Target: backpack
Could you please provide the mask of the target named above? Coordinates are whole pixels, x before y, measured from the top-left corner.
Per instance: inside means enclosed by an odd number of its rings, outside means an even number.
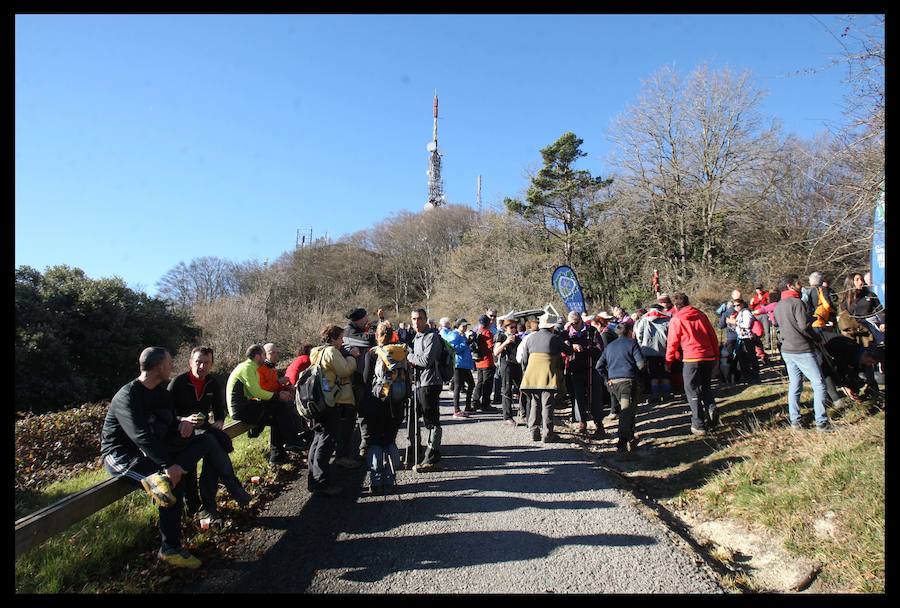
[[[327,406],[324,395],[323,388],[323,378],[319,365],[311,365],[299,375],[295,387],[295,405],[298,413],[306,419],[313,420],[325,412]]]
[[[456,353],[452,346],[438,334],[441,342],[441,351],[438,356],[438,368],[439,374],[443,382],[449,382],[453,379],[456,363]]]
[[[764,328],[761,322],[758,318],[754,317],[753,321],[751,323],[750,330],[752,334],[758,337],[762,337],[764,334]]]
[[[831,318],[832,313],[834,309],[829,297],[826,296],[823,289],[820,287],[816,289],[817,294],[816,305],[813,312],[813,315],[816,319],[815,327],[823,326],[827,324]],[[813,299],[811,293],[810,302]]]
[[[388,401],[393,405],[404,405],[411,393],[411,387],[408,366],[406,359],[406,349],[399,345],[387,345],[383,347],[377,347],[373,349],[376,355],[375,374],[372,390],[373,395],[383,401]]]

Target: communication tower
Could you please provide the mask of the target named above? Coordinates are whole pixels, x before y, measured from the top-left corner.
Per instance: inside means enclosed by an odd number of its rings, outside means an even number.
[[[436,91],[433,102],[433,139],[427,144],[426,148],[429,153],[429,166],[427,171],[428,181],[428,200],[424,206],[425,210],[444,205],[446,200],[443,190],[443,184],[441,174],[441,164],[442,154],[438,147],[438,97]]]

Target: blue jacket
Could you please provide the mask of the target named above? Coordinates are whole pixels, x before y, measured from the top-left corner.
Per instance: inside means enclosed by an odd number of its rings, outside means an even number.
[[[474,362],[471,351],[465,336],[454,329],[441,328],[440,333],[442,338],[448,342],[453,348],[456,354],[456,368],[470,370],[474,368]]]
[[[607,345],[595,367],[605,380],[621,378],[633,378],[637,375],[637,371],[645,367],[645,359],[636,340],[629,338],[620,337]]]

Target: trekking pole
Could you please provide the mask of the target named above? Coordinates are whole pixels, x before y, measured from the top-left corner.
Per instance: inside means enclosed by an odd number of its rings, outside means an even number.
[[[415,391],[413,389],[411,398],[407,400],[407,433],[408,445],[405,450],[404,460],[407,468],[411,469],[416,463],[414,462],[415,454],[416,436],[414,428],[416,414],[415,407]]]
[[[420,463],[420,430],[417,391],[421,376],[421,371],[416,368],[416,388],[413,393],[413,399],[414,431],[414,466]]]

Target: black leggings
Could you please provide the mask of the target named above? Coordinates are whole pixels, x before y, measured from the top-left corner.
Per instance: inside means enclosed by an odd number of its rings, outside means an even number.
[[[459,401],[462,384],[465,383],[466,387],[466,391],[465,406],[467,409],[471,407],[472,394],[475,384],[472,374],[472,370],[468,369],[457,368],[454,370],[453,387],[453,402],[454,412],[460,412]]]

